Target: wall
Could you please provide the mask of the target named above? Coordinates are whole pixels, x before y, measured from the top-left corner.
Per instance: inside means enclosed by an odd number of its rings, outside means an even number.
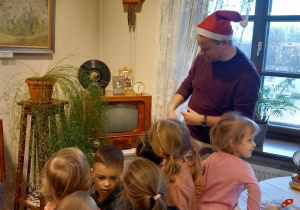
[[[56,0],[56,14],[55,41],[56,53],[53,55],[31,54],[15,54],[13,59],[0,59],[0,91],[2,91],[5,86],[7,78],[10,75],[25,72],[27,67],[23,64],[19,63],[21,62],[25,63],[32,67],[34,67],[39,71],[43,72],[50,63],[71,53],[83,53],[79,58],[79,65],[85,61],[91,59],[100,59],[100,4],[99,0]],[[4,186],[6,194],[6,207],[12,209],[13,209],[13,201],[12,194],[14,193],[15,185],[15,172],[9,164],[16,165],[17,153],[10,148],[11,142],[8,131],[9,118],[4,113],[8,110],[5,103],[0,102],[0,117],[3,118],[5,147],[6,173],[6,179],[4,182]]]
[[[158,16],[158,0],[141,0],[141,6],[135,10],[141,10],[136,12],[136,29],[134,33],[129,31],[127,19],[127,10],[128,6],[121,3],[121,0],[112,0],[114,1],[103,0],[101,3],[101,37],[101,60],[106,63],[110,69],[113,77],[118,75],[118,69],[125,67],[133,68],[133,81],[140,80],[145,84],[147,93],[154,94],[154,86],[156,75],[156,64],[155,60],[157,56],[157,48],[158,46],[156,36],[157,38]],[[130,50],[131,46],[135,52],[135,56],[130,56]],[[111,83],[107,89],[112,89]],[[130,44],[135,42],[132,40],[135,40],[136,44]]]
[[[122,1],[118,0],[56,0],[56,12],[55,41],[56,53],[53,55],[31,54],[15,54],[13,59],[0,59],[0,94],[6,83],[7,77],[13,74],[25,72],[27,67],[19,62],[23,62],[33,67],[43,73],[48,65],[52,62],[61,58],[71,53],[81,53],[79,60],[78,65],[82,64],[85,60],[98,59],[107,64],[110,69],[112,76],[118,76],[118,69],[126,66],[133,69],[133,81],[140,80],[144,82],[146,86],[146,93],[154,94],[154,86],[156,75],[156,65],[155,61],[157,49],[156,37],[157,33],[158,17],[158,0],[141,0],[142,5],[136,13],[136,28],[135,33],[130,32],[127,21],[127,6],[123,6]],[[15,188],[15,172],[11,166],[16,165],[17,151],[10,149],[11,140],[9,136],[9,117],[3,113],[9,110],[4,102],[0,102],[0,116],[3,120],[4,128],[5,152],[7,178],[4,182],[4,186],[6,194],[6,207],[13,210],[13,200],[12,196]],[[130,48],[134,48],[135,56],[130,56]],[[110,83],[107,89],[113,89]]]

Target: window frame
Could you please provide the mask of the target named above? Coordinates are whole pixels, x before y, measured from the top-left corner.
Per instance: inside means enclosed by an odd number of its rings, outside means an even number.
[[[270,69],[266,71],[265,66],[266,52],[267,48],[267,44],[269,25],[270,22],[300,22],[300,15],[268,15],[272,5],[272,0],[256,0],[255,10],[255,14],[250,16],[248,20],[254,22],[253,29],[253,35],[251,53],[251,59],[256,67],[261,77],[264,76],[287,77],[294,78],[300,78],[300,73],[295,73],[277,72]],[[268,137],[281,138],[284,136],[285,141],[287,139],[291,141],[299,141],[300,133],[300,128],[293,128],[285,126],[279,124],[275,124],[269,123],[269,127],[267,135]],[[262,41],[262,48],[260,52],[259,56],[257,56],[258,44],[259,41]]]

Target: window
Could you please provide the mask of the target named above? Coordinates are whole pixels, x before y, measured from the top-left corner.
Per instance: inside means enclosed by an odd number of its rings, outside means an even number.
[[[236,33],[242,34],[235,37],[241,38],[241,40],[234,40],[235,45],[239,41],[239,48],[243,50],[251,59],[254,63],[261,76],[262,86],[274,86],[278,84],[282,81],[288,79],[289,83],[281,88],[276,94],[284,94],[293,97],[296,105],[300,108],[300,12],[299,8],[300,4],[299,0],[241,0],[239,6],[247,2],[251,11],[248,11],[249,17],[249,23],[246,29],[236,26]],[[289,134],[291,136],[300,136],[300,110],[292,115],[286,111],[282,119],[272,115],[269,122],[270,126],[269,133],[273,135]],[[227,2],[226,10],[230,6]],[[243,12],[240,13],[244,16]]]
[[[291,79],[288,85],[282,87],[281,91],[273,94],[284,94],[293,97],[296,106],[300,107],[300,19],[299,0],[288,0],[284,1],[280,0],[257,0],[256,5],[253,41],[252,45],[253,49],[251,54],[251,58],[262,76],[262,85],[274,86],[275,85],[286,79]],[[293,115],[287,112],[284,113],[284,117],[281,119],[274,116],[270,118],[270,126],[269,132],[275,135],[288,134],[300,135],[300,111],[297,111],[297,113]],[[261,42],[261,50],[258,48]]]

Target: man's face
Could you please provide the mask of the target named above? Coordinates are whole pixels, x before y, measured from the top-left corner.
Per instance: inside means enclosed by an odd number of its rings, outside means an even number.
[[[201,36],[198,33],[197,36],[197,42],[201,49],[199,53],[201,55],[203,55],[206,60],[209,61],[213,62],[218,61],[222,61],[224,56],[224,45],[223,43],[217,44],[212,40],[208,38]]]
[[[91,171],[93,178],[94,178],[95,186],[98,192],[98,199],[99,201],[103,199],[111,193],[116,189],[118,185],[120,180],[120,176],[122,172],[122,168],[117,166],[108,167],[101,163],[94,163],[92,168]]]

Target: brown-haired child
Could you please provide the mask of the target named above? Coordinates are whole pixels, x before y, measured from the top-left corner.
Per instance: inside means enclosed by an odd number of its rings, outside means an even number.
[[[148,132],[145,132],[138,138],[137,142],[136,149],[136,154],[138,157],[142,157],[150,160],[155,163],[155,164],[159,166],[162,163],[163,159],[163,158],[158,156],[155,154],[149,141],[149,134]]]
[[[91,170],[92,177],[94,178],[94,185],[92,186],[92,190],[91,195],[96,202],[98,207],[102,210],[113,209],[115,204],[115,201],[119,194],[122,188],[120,182],[120,176],[123,170],[124,160],[124,156],[122,150],[118,147],[114,145],[103,145],[98,148],[96,152]]]

